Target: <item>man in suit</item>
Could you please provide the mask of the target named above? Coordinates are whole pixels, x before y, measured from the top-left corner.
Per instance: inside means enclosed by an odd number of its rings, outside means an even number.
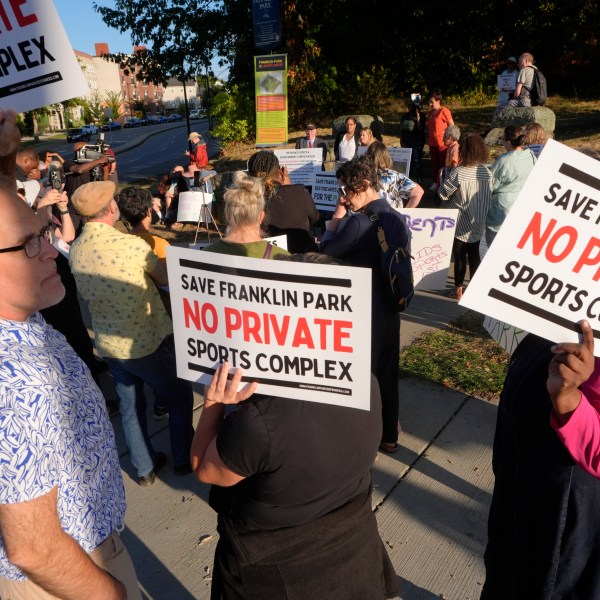
[[[312,122],[308,122],[306,125],[306,138],[299,138],[296,142],[295,147],[296,149],[311,148],[321,148],[323,152],[323,161],[325,161],[327,157],[327,144],[323,139],[316,136],[316,125]]]

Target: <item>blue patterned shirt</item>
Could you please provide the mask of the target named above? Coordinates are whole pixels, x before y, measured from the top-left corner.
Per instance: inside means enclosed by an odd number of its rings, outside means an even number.
[[[417,184],[404,175],[391,169],[381,169],[378,171],[380,190],[380,197],[384,198],[393,208],[402,208],[404,205],[404,201],[408,199],[412,191]]]
[[[112,428],[105,408],[103,396],[93,380],[88,369],[59,332],[48,325],[37,312],[24,323],[0,319],[0,504],[10,504],[24,502],[43,496],[58,486],[57,511],[63,530],[75,539],[88,554],[124,522],[125,497],[118,456]],[[0,576],[12,579],[25,579],[24,574],[9,562],[0,536]]]

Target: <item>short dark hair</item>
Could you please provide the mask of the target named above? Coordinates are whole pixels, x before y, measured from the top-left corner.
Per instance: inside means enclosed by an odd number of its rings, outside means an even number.
[[[147,190],[137,187],[129,187],[124,189],[117,195],[116,200],[123,218],[133,227],[139,224],[143,219],[147,217],[148,209],[152,207],[152,196]]]
[[[344,181],[349,188],[356,191],[361,189],[365,180],[369,181],[369,185],[375,189],[379,188],[378,177],[373,161],[368,156],[362,156],[353,158],[353,159],[342,164],[336,172],[336,177]]]
[[[436,100],[437,101],[442,102],[443,98],[443,96],[441,91],[439,88],[435,88],[437,89],[434,89],[430,96],[430,98],[432,98]]]

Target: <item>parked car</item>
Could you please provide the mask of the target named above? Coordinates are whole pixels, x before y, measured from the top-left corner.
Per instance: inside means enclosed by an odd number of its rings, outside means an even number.
[[[141,126],[140,119],[133,117],[132,118],[128,118],[125,122],[123,126],[123,128],[133,128]]]
[[[88,125],[83,125],[81,129],[90,133],[90,135],[96,135],[99,131],[97,126],[93,124],[86,124]]]
[[[80,141],[89,141],[92,134],[82,128],[73,128],[68,131],[66,141],[70,143]]]
[[[193,109],[190,113],[190,119],[203,119],[207,118],[207,113],[205,109]]]
[[[170,122],[182,121],[183,120],[183,116],[179,114],[176,113],[174,114],[169,115],[168,120]]]
[[[139,122],[140,126],[146,126],[150,124],[151,124],[150,119],[147,117],[143,117],[139,119]]]
[[[122,126],[121,125],[121,124],[116,121],[109,121],[107,124],[102,127],[102,131],[120,130]]]
[[[155,121],[156,124],[160,124],[167,123],[168,121],[167,117],[163,116],[158,116]]]

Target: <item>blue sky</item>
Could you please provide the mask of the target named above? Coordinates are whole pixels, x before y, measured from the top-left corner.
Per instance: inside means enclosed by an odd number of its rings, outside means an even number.
[[[54,0],[55,6],[71,43],[74,49],[94,55],[94,43],[99,42],[107,42],[111,52],[130,52],[134,48],[129,34],[122,34],[104,24],[100,15],[94,11],[91,0],[82,0],[78,2],[71,0]],[[114,3],[109,0],[96,0],[100,6],[114,6]]]
[[[93,0],[81,0],[77,2],[73,0],[53,0],[73,49],[95,55],[95,43],[104,42],[108,44],[110,52],[130,52],[134,49],[129,32],[122,34],[115,29],[109,28],[102,20],[101,16],[93,8]],[[215,60],[213,64],[213,71],[221,78],[227,78],[227,69],[220,68]],[[95,0],[101,6],[114,7],[114,3],[110,0]]]

